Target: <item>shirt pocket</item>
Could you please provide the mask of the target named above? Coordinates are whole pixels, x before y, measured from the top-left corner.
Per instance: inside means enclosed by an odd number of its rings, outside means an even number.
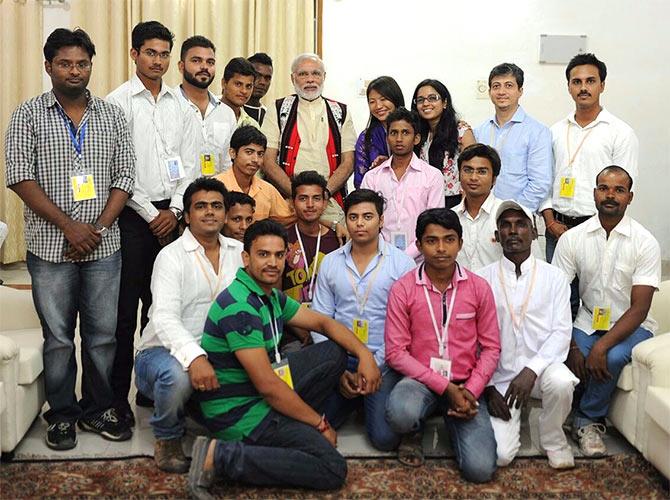
[[[456,319],[459,320],[471,320],[475,318],[476,317],[476,313],[477,312],[473,311],[471,312],[457,313],[456,315]]]
[[[624,263],[617,263],[614,267],[612,281],[612,285],[616,286],[617,289],[622,290],[626,290],[632,288],[632,279],[634,271],[634,266]]]
[[[212,133],[211,142],[219,148],[224,148],[229,147],[231,132],[229,124],[225,123],[212,123]]]

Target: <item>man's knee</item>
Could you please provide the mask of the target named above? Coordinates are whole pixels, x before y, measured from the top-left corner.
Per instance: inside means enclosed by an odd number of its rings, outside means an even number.
[[[543,380],[544,384],[542,388],[543,392],[547,392],[553,395],[557,395],[563,397],[572,397],[575,387],[579,381],[565,365],[561,364],[555,366],[551,365],[545,374],[546,380]]]
[[[393,451],[398,447],[401,437],[386,426],[385,430],[378,427],[369,430],[368,435],[370,441],[374,448],[380,451]]]
[[[461,463],[461,473],[464,479],[470,482],[477,483],[485,483],[491,481],[496,470],[496,464],[497,458],[496,453],[487,453],[481,450],[481,452],[464,458]]]
[[[504,467],[509,465],[513,461],[517,454],[520,447],[517,443],[515,446],[512,442],[507,442],[505,443],[498,443],[497,448],[496,466],[500,467]]]
[[[328,459],[327,470],[315,483],[316,489],[329,490],[335,490],[341,488],[344,484],[346,480],[348,470],[346,460],[339,452]]]
[[[626,346],[619,344],[610,349],[607,354],[607,366],[609,371],[612,372],[619,373],[631,359],[632,351]]]
[[[386,419],[390,427],[394,432],[402,434],[418,431],[421,425],[421,408],[415,398],[403,397],[407,394],[403,390],[402,393],[392,392],[387,402],[386,409]]]

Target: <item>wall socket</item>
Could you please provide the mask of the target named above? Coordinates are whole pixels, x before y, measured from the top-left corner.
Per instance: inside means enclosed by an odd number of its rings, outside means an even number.
[[[480,99],[487,100],[489,99],[488,84],[487,80],[476,80],[476,90],[475,88],[476,95],[476,99]]]

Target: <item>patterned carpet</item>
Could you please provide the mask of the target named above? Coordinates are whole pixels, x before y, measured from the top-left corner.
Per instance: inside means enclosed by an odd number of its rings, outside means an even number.
[[[251,488],[233,484],[218,483],[211,493],[222,498],[264,498],[280,496],[284,498],[561,498],[667,498],[668,494],[663,489],[663,478],[639,455],[618,455],[598,460],[578,459],[576,469],[558,473],[549,468],[545,459],[517,459],[509,468],[498,470],[494,482],[484,485],[472,485],[460,479],[453,460],[428,460],[425,467],[417,469],[406,468],[391,459],[349,460],[349,473],[346,486],[341,490],[325,494],[318,491]],[[140,458],[125,460],[101,461],[45,462],[32,463],[18,462],[0,465],[0,497],[5,498],[70,498],[93,497],[124,498],[163,497],[182,498],[186,496],[186,476],[165,474],[155,468],[151,459]]]

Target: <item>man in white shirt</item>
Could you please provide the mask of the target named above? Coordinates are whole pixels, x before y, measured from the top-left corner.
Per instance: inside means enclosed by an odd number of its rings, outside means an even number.
[[[121,237],[122,264],[116,335],[116,354],[111,376],[117,412],[131,427],[135,422],[128,401],[133,363],[133,344],[137,321],[137,311],[140,298],[142,302],[141,331],[147,325],[147,314],[151,301],[150,283],[153,263],[160,249],[176,237],[178,220],[181,216],[183,192],[194,177],[195,133],[192,120],[187,119],[177,91],[163,84],[162,77],[168,69],[174,36],[166,27],[155,21],[141,22],[133,29],[130,55],[136,66],[136,74],[106,97],[123,110],[131,132],[137,158],[135,188],[119,218]]]
[[[561,426],[570,413],[574,388],[579,381],[564,363],[569,349],[571,334],[570,291],[569,282],[562,271],[531,255],[531,244],[537,237],[531,212],[514,201],[508,200],[501,203],[496,212],[497,229],[496,234],[503,252],[503,258],[479,270],[479,274],[490,283],[495,297],[501,340],[501,353],[497,368],[486,391],[488,406],[497,445],[497,466],[506,466],[514,459],[520,447],[520,425],[521,409],[531,397],[542,399],[542,410],[539,420],[540,445],[547,453],[550,466],[557,469],[574,468],[574,456]]]
[[[254,84],[256,77],[256,72],[252,64],[242,57],[237,57],[230,60],[224,68],[224,74],[222,80],[222,90],[221,101],[231,109],[235,116],[237,128],[248,125],[253,126],[260,130],[260,126],[257,121],[247,114],[244,107],[251,97],[254,88]]]
[[[606,65],[592,54],[579,54],[572,58],[566,68],[568,90],[575,103],[575,111],[551,127],[554,158],[553,186],[548,199],[539,207],[546,223],[547,261],[551,261],[557,241],[563,233],[588,219],[597,212],[592,197],[593,181],[600,170],[609,165],[621,165],[634,179],[638,172],[638,139],[630,126],[607,111],[600,105],[600,96],[604,90],[607,73]]]
[[[200,344],[201,337],[209,309],[216,296],[232,282],[238,269],[242,264],[242,243],[219,234],[225,219],[224,197],[227,189],[217,179],[199,178],[188,187],[184,195],[184,217],[187,227],[181,237],[160,251],[155,263],[151,287],[154,301],[149,312],[150,319],[141,340],[135,362],[137,388],[144,395],[154,400],[154,412],[150,421],[155,438],[154,459],[159,469],[169,472],[187,472],[189,465],[182,451],[181,439],[185,431],[185,406],[193,391],[207,391],[219,386],[214,370]]]
[[[193,36],[182,42],[178,66],[183,78],[177,93],[186,108],[186,113],[194,123],[196,134],[196,156],[194,160],[195,169],[200,175],[210,177],[231,167],[231,159],[228,151],[231,137],[236,127],[236,118],[231,108],[223,104],[208,89],[215,77],[216,68],[215,47],[210,40],[202,36]]]
[[[574,323],[572,339],[567,365],[579,378],[585,389],[573,422],[573,430],[585,455],[596,456],[607,452],[601,436],[606,430],[604,423],[608,412],[611,397],[623,368],[631,359],[632,350],[636,345],[652,336],[658,324],[647,314],[661,278],[660,246],[651,233],[625,213],[633,198],[633,179],[626,170],[618,166],[608,166],[597,175],[593,196],[598,214],[579,226],[568,231],[561,236],[552,263],[565,271],[569,278],[579,277],[579,290],[582,303]]]

